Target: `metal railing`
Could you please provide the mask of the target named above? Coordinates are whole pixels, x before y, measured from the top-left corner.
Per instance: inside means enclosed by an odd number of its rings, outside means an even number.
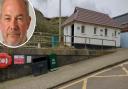
[[[76,36],[64,35],[64,44],[66,45],[70,44],[71,47],[73,45],[74,47],[74,44],[81,44],[85,45],[85,48],[87,44],[94,45],[98,45],[102,47],[103,49],[103,46],[112,46],[116,48],[117,44],[116,40],[112,40],[97,38],[86,37]],[[113,42],[113,44],[111,45],[105,44],[105,41],[109,42]],[[98,40],[102,43],[97,43],[97,44],[92,42],[92,40],[93,40],[97,41],[95,40],[99,41]],[[81,41],[82,39],[82,43]],[[73,40],[72,41],[72,39],[73,39]]]
[[[24,47],[28,47],[39,48],[51,48],[53,43],[52,41],[52,37],[55,36],[59,36],[56,34],[42,33],[41,32],[39,33],[34,34],[30,40],[29,40],[27,44],[24,45]],[[59,40],[55,43],[59,44]],[[55,41],[54,40],[54,42],[55,42]]]
[[[23,47],[39,48],[45,48],[58,47],[60,43],[59,44],[59,39],[55,41],[52,40],[53,35],[54,36],[56,36],[60,37],[56,34],[52,34],[39,32],[37,33],[35,33],[32,37]],[[92,42],[92,40],[98,40],[102,43],[100,45],[103,50],[103,46],[105,46],[105,41],[109,41],[114,43],[112,46],[116,48],[117,43],[116,42],[115,40],[111,40],[98,38],[93,38],[87,37],[75,36],[63,35],[63,41],[62,39],[61,45],[65,46],[63,47],[68,47],[75,46],[73,45],[78,43],[79,45],[79,43],[84,45],[85,48],[87,48],[86,45],[90,44],[94,44]],[[81,43],[76,41],[77,40],[81,41]],[[70,40],[74,39],[73,40],[73,41]],[[68,45],[69,44],[71,45]]]

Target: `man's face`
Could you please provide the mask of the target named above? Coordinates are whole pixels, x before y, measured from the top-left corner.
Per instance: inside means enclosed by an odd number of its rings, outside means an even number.
[[[26,40],[27,29],[28,29],[30,22],[30,17],[28,15],[27,10],[25,4],[23,0],[5,0],[5,1],[2,8],[1,21],[1,29],[3,37],[5,44],[13,46],[16,46],[20,44],[24,41]]]

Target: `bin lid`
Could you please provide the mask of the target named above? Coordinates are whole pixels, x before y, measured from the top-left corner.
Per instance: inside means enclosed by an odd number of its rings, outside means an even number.
[[[49,53],[49,58],[56,58],[57,55],[55,53],[51,53],[50,55]]]
[[[0,68],[7,68],[8,66],[12,64],[12,57],[7,53],[0,53]]]

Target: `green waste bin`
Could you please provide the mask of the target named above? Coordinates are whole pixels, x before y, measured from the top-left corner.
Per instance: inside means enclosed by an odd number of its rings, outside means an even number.
[[[57,59],[57,55],[55,53],[51,53],[48,57],[49,57],[49,69],[50,71],[54,71],[57,70],[58,66]]]

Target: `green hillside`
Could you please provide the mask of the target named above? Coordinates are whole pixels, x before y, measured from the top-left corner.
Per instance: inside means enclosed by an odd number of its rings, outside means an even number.
[[[38,32],[43,32],[47,33],[58,34],[59,28],[59,18],[58,17],[52,18],[48,18],[44,17],[44,15],[40,12],[37,10],[35,10],[36,15],[37,25],[35,31]],[[62,23],[66,18],[68,17],[62,17]]]
[[[53,35],[58,35],[59,33],[59,17],[51,18],[44,17],[44,16],[40,11],[36,10],[35,9],[36,19],[36,26],[34,34],[30,40],[30,41],[25,45],[31,47],[35,47],[36,45],[36,48],[39,42],[40,44],[40,46],[43,47],[51,47],[52,43],[51,45],[51,40]],[[62,17],[62,23],[66,18],[68,17]]]

